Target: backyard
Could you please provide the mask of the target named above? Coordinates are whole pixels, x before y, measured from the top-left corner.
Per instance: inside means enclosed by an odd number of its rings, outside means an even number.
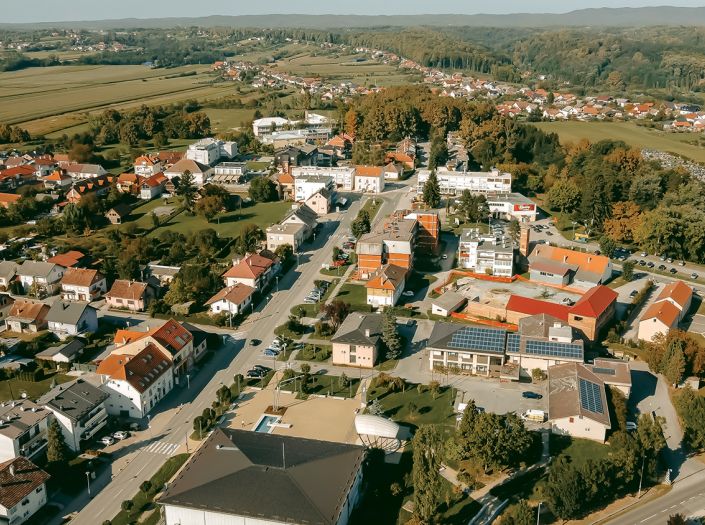
[[[353,306],[367,305],[367,295],[365,285],[346,283],[341,288],[335,299],[351,304]]]
[[[72,380],[76,378],[60,373],[53,373],[41,381],[36,382],[21,380],[14,378],[0,381],[0,401],[7,401],[20,398],[22,394],[26,394],[27,399],[35,400],[50,390],[52,384],[61,384]]]

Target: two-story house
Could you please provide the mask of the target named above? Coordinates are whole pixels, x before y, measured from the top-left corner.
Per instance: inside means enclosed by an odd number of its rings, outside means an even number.
[[[17,271],[25,292],[34,295],[42,292],[51,295],[55,294],[60,288],[60,282],[64,274],[64,268],[56,264],[45,262],[41,262],[26,260],[20,266]]]
[[[115,280],[110,290],[105,296],[107,305],[111,308],[124,309],[137,312],[145,310],[151,301],[156,297],[156,293],[153,287],[147,283],[125,280]]]
[[[233,265],[223,276],[226,286],[230,287],[238,283],[245,285],[260,291],[267,286],[278,271],[278,261],[263,256],[259,254],[252,254],[238,260],[236,259]]]
[[[47,492],[46,483],[50,476],[30,461],[22,457],[18,457],[0,464],[0,522],[10,525],[19,525],[25,522],[47,503]]]
[[[150,200],[156,198],[164,192],[168,178],[162,173],[158,173],[143,180],[140,187],[140,199],[145,200]]]
[[[62,290],[61,294],[63,299],[71,301],[86,301],[90,302],[95,300],[102,296],[107,290],[106,279],[101,273],[94,269],[68,268],[65,272],[61,280],[61,286]]]
[[[17,274],[18,266],[15,262],[11,261],[0,261],[0,287],[6,291],[10,284]]]
[[[5,321],[8,330],[18,333],[35,333],[44,329],[47,325],[46,317],[49,310],[49,306],[40,302],[24,300],[25,299],[16,299],[10,308]]]
[[[109,396],[106,402],[106,407],[109,414],[125,417],[140,418],[144,417],[172,390],[174,383],[172,365],[168,355],[157,347],[154,343],[150,343],[134,355],[124,354],[117,350],[112,353],[98,365],[97,372],[104,379],[101,387]]]
[[[87,333],[93,333],[98,330],[97,310],[88,303],[83,301],[81,302],[60,300],[53,303],[46,316],[49,331],[57,335],[61,340],[71,336],[83,335]]]
[[[102,429],[106,426],[108,419],[105,403],[110,395],[81,378],[71,382],[58,385],[45,394],[38,400],[38,404],[44,407],[53,414],[60,426],[66,443],[71,450],[78,453],[86,443]]]
[[[52,418],[51,413],[39,405],[27,399],[12,401],[7,401],[0,403],[0,461],[4,461],[21,456],[31,460],[42,455],[47,445],[47,430]]]

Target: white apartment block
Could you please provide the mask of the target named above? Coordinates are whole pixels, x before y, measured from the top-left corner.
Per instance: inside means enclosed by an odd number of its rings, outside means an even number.
[[[509,277],[513,276],[513,246],[511,241],[508,237],[497,238],[492,235],[480,234],[479,229],[464,229],[460,237],[458,256],[458,266],[480,274],[490,274],[496,276]]]
[[[233,142],[228,142],[212,138],[204,138],[188,146],[186,153],[186,158],[190,159],[205,165],[212,165],[222,158],[232,158],[236,156],[238,152],[237,143]]]
[[[508,173],[504,173],[494,169],[488,172],[467,172],[451,171],[444,168],[439,168],[436,172],[441,193],[451,195],[461,195],[463,191],[468,190],[474,194],[505,193],[511,193],[512,174]],[[431,170],[418,170],[418,183],[417,190],[418,194],[422,194],[424,185],[427,181],[431,173]]]
[[[355,167],[328,167],[306,166],[292,168],[292,177],[295,179],[299,177],[310,176],[326,176],[331,177],[335,180],[335,185],[343,191],[352,191],[354,182],[355,171]]]
[[[306,201],[314,194],[323,189],[333,193],[336,187],[335,180],[330,175],[304,175],[294,178],[294,200],[298,202]]]

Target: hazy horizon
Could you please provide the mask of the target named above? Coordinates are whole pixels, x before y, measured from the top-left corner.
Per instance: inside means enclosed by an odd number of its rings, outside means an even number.
[[[81,21],[135,18],[142,19],[157,18],[252,15],[283,14],[365,15],[482,14],[548,13],[559,14],[587,8],[652,7],[660,6],[677,7],[705,7],[703,0],[674,2],[635,0],[586,2],[577,0],[568,0],[558,3],[553,0],[537,0],[530,3],[520,0],[497,0],[490,5],[474,1],[452,0],[437,0],[430,6],[428,2],[415,0],[387,0],[383,3],[376,0],[361,0],[343,10],[332,8],[331,3],[320,0],[300,0],[296,2],[280,0],[267,0],[265,9],[261,4],[233,5],[232,0],[212,0],[205,11],[198,5],[186,0],[153,0],[149,2],[142,0],[124,0],[107,8],[91,0],[32,0],[31,9],[27,9],[29,3],[16,0],[6,0],[4,23],[27,23]]]

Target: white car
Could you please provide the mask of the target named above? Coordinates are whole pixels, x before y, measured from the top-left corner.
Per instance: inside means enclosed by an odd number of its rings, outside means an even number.
[[[112,437],[117,440],[122,440],[128,438],[130,434],[126,431],[118,431],[114,433],[113,433]]]
[[[635,422],[631,421],[627,421],[626,424],[626,430],[629,431],[636,431],[637,429],[637,425]]]
[[[112,445],[115,443],[115,439],[111,436],[108,435],[101,438],[100,441],[103,445],[108,446]]]
[[[443,254],[441,257],[441,259],[446,260],[448,259],[448,255],[447,254]]]
[[[410,290],[406,290],[408,291],[404,291],[402,295],[403,295],[407,297],[412,297],[414,296],[414,292]]]

